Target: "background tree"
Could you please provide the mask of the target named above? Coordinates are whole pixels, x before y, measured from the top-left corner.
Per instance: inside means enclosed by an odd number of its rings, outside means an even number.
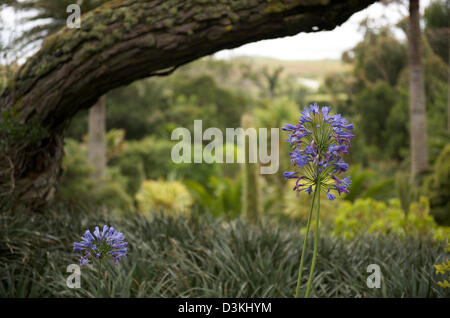
[[[107,159],[106,161],[106,130],[105,125],[106,103],[106,97],[104,94],[94,106],[89,109],[89,115],[88,138],[89,139],[88,146],[88,158],[90,163],[94,168],[93,176],[98,180],[102,180],[105,176]]]
[[[2,94],[1,110],[16,107],[19,111],[17,118],[25,123],[34,120],[47,132],[46,137],[40,137],[38,141],[29,141],[23,151],[17,152],[13,159],[16,166],[15,178],[21,182],[14,192],[19,201],[30,208],[41,206],[51,199],[60,172],[64,131],[70,119],[81,109],[90,107],[102,95],[110,90],[145,77],[168,75],[180,66],[199,58],[227,48],[234,48],[249,42],[307,32],[332,29],[345,21],[355,12],[367,7],[374,0],[335,2],[308,2],[293,0],[281,4],[259,0],[248,2],[222,1],[220,5],[211,0],[193,3],[177,0],[160,1],[148,0],[137,1],[110,1],[102,10],[95,10],[83,16],[82,29],[65,29],[46,38],[40,50],[24,64],[15,76],[14,82]]]
[[[281,75],[283,71],[283,67],[269,67],[265,66],[260,68],[255,67],[251,63],[245,62],[240,64],[240,71],[244,79],[248,80],[255,85],[259,89],[259,93],[262,97],[266,97],[270,99],[274,99],[276,97],[277,91],[280,85],[281,79]]]
[[[417,179],[418,175],[428,169],[428,146],[427,141],[426,118],[425,92],[424,73],[422,58],[421,33],[420,23],[419,0],[409,0],[409,7],[408,42],[409,70],[409,79],[410,83],[409,94],[410,116],[410,134],[411,156],[411,174],[413,179]]]
[[[241,164],[242,168],[242,201],[241,206],[243,215],[251,222],[255,224],[257,223],[261,216],[262,205],[260,198],[261,194],[260,187],[260,178],[259,163],[250,163],[250,153],[252,150],[249,145],[249,138],[245,138],[246,141],[244,150],[245,154],[245,163]],[[249,114],[243,114],[241,121],[241,125],[244,130],[254,127],[254,118]]]

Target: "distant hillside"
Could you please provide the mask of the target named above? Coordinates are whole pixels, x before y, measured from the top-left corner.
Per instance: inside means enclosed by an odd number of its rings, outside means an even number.
[[[262,74],[264,67],[273,71],[275,68],[284,67],[280,77],[294,85],[299,85],[308,88],[315,93],[319,87],[323,82],[327,74],[345,72],[351,70],[351,65],[345,64],[338,60],[329,59],[319,60],[279,60],[274,58],[270,58],[250,56],[240,56],[229,59],[218,59],[212,56],[208,56],[183,66],[176,72],[181,73],[185,73],[187,77],[205,75],[210,76],[223,86],[232,89],[244,90],[246,94],[257,96],[260,92],[261,86],[268,85]]]

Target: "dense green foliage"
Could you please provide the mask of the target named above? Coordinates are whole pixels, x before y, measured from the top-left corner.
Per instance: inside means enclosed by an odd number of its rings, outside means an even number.
[[[177,181],[159,181],[149,180],[142,183],[141,188],[136,195],[136,199],[138,204],[139,212],[144,213],[151,211],[165,211],[165,213],[181,213],[186,214],[190,212],[190,208],[192,204],[192,199],[190,194],[186,187],[181,183]]]
[[[109,169],[107,179],[103,182],[99,181],[92,177],[93,168],[88,163],[86,146],[68,138],[66,141],[65,154],[63,161],[63,172],[59,186],[56,195],[56,201],[63,203],[68,207],[82,203],[106,207],[120,211],[125,211],[133,208],[133,203],[132,196],[126,193],[127,179],[117,175],[114,169]]]
[[[14,195],[15,181],[15,169],[14,162],[19,161],[23,158],[24,154],[22,152],[32,143],[48,136],[47,131],[40,126],[34,116],[28,123],[23,123],[20,118],[18,109],[15,107],[6,110],[4,109],[0,111],[0,206],[10,206],[12,203],[11,196]]]
[[[435,265],[436,270],[436,274],[438,274],[445,275],[450,273],[450,260],[448,257],[445,261],[440,264]],[[440,281],[438,281],[438,285],[444,288],[450,288],[450,282],[446,278],[448,277],[444,276],[444,279]],[[450,242],[447,243],[446,251],[449,252],[450,252]]]
[[[166,139],[170,139],[170,132],[177,127],[185,127],[192,130],[194,119],[203,119],[203,127],[217,127],[223,130],[228,127],[240,127],[240,116],[245,112],[252,98],[244,95],[239,89],[230,89],[218,84],[215,78],[210,75],[190,70],[192,66],[182,68],[172,75],[166,78],[148,79],[134,83],[126,87],[117,89],[108,93],[106,101],[107,106],[106,125],[108,130],[113,128],[126,130],[126,139],[138,140],[153,135]],[[87,129],[87,112],[82,112],[76,116],[68,130],[67,136],[81,140]],[[196,63],[199,69],[203,63]]]
[[[378,31],[365,26],[364,40],[359,43],[348,53],[343,57],[347,61],[352,61],[354,64],[354,74],[359,79],[356,86],[358,90],[367,86],[380,80],[385,82],[391,86],[396,86],[400,74],[407,63],[407,58],[406,45],[395,38],[392,34],[390,30],[384,28]]]
[[[450,149],[450,145],[447,145],[443,150],[437,160],[434,167],[433,172],[430,176],[427,177],[424,183],[424,192],[430,199],[431,212],[439,223],[443,224],[450,225]]]
[[[125,131],[125,140],[112,157],[108,162],[109,180],[114,181],[116,191],[120,186],[138,208],[135,196],[143,181],[162,179],[183,181],[193,195],[195,205],[203,207],[216,215],[239,215],[246,203],[237,204],[234,193],[247,191],[245,179],[237,181],[240,169],[239,164],[203,164],[199,165],[185,164],[173,164],[170,159],[170,152],[175,142],[170,140],[170,132],[176,127],[187,127],[192,133],[193,119],[203,119],[203,129],[212,126],[220,128],[241,126],[241,117],[245,112],[254,118],[254,127],[281,127],[286,123],[295,120],[301,107],[288,95],[268,99],[249,94],[247,99],[241,99],[243,92],[236,86],[239,76],[248,76],[239,72],[242,65],[231,61],[217,61],[207,58],[189,65],[167,78],[144,80],[108,94],[108,113],[107,124],[110,129],[121,129]],[[356,88],[352,98],[340,100],[338,105],[355,123],[356,137],[350,154],[352,186],[349,193],[342,199],[353,201],[359,197],[380,200],[386,202],[397,196],[406,207],[419,197],[405,197],[395,191],[401,186],[394,176],[398,173],[406,173],[409,152],[408,97],[405,75],[408,71],[404,69],[396,75],[396,86],[380,78]],[[433,84],[428,85],[430,144],[431,160],[435,160],[448,140],[445,118],[441,113],[445,111],[447,86],[443,81],[444,75],[439,72],[429,72],[427,79]],[[287,143],[280,142],[280,168],[277,174],[262,176],[260,181],[261,205],[264,214],[279,215],[286,204],[282,199],[287,185],[281,173],[289,168]],[[329,91],[331,96],[338,94],[349,94],[348,86],[340,84],[339,78],[347,78],[352,83],[350,74],[341,74],[335,79],[331,76],[326,78],[325,85],[318,90]],[[86,131],[86,114],[80,114],[69,129],[68,135],[84,141],[83,135]],[[442,67],[442,61],[428,48],[426,61],[431,69]],[[280,76],[278,86],[282,88],[291,77]],[[383,38],[383,33],[371,32],[370,38]],[[232,184],[241,186],[236,191],[226,190]],[[225,181],[220,187],[214,182],[215,178]],[[358,46],[358,54],[364,54],[364,46]],[[228,114],[219,114],[218,109],[227,109]],[[288,208],[290,217],[297,214]],[[370,72],[361,66],[360,72]],[[280,140],[284,140],[284,133],[280,132]],[[223,99],[229,104],[220,104]],[[444,218],[438,218],[437,222],[442,222]],[[216,203],[226,199],[226,203]],[[234,77],[229,74],[238,72]],[[297,86],[299,93],[302,86]]]
[[[356,236],[360,233],[371,233],[384,235],[389,234],[393,234],[403,238],[409,238],[412,236],[426,237],[441,241],[445,239],[450,233],[450,228],[438,227],[433,218],[429,212],[429,203],[423,196],[420,201],[412,203],[405,214],[398,199],[392,199],[388,205],[382,202],[371,199],[358,199],[353,203],[347,202],[343,202],[338,209],[334,222],[334,234],[348,238],[352,238]]]
[[[0,213],[0,297],[94,297],[96,286],[96,271],[88,266],[82,268],[81,289],[68,289],[65,282],[70,273],[66,273],[67,266],[77,262],[79,255],[72,252],[73,242],[78,240],[87,228],[92,228],[97,225],[109,224],[123,232],[130,245],[129,257],[118,266],[106,262],[104,266],[107,270],[101,281],[101,296],[106,297],[292,297],[295,286],[301,239],[296,224],[276,224],[272,223],[251,225],[240,220],[226,222],[206,216],[194,215],[190,218],[159,215],[119,217],[88,209],[71,211],[63,207],[50,210],[44,215],[12,214]],[[402,241],[390,236],[383,237],[359,236],[349,242],[323,235],[320,241],[316,275],[314,279],[312,295],[316,297],[449,297],[448,290],[437,286],[442,275],[436,275],[433,265],[444,261],[445,253],[443,244],[435,244],[429,241],[413,239]],[[374,262],[380,265],[383,277],[381,289],[371,289],[366,286],[366,267]],[[312,255],[308,252],[306,262],[310,262]]]
[[[26,28],[19,37],[15,39],[14,48],[21,53],[23,53],[30,49],[36,48],[41,40],[60,29],[65,25],[67,17],[67,7],[75,2],[71,0],[60,0],[56,1],[52,0],[25,0],[21,1],[11,0],[6,0],[6,5],[19,11],[28,13],[22,17],[24,23],[28,23]],[[108,0],[84,0],[78,2],[83,13],[96,8]]]

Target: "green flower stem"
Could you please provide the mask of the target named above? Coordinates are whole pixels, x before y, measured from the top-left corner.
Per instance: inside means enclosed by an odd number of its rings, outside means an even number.
[[[98,262],[98,273],[97,277],[98,275],[97,286],[97,298],[101,297],[100,296],[101,277],[101,259],[99,259]]]
[[[315,221],[316,219],[315,230],[313,258],[310,272],[306,291],[305,298],[308,298],[312,282],[313,275],[317,256],[319,230],[319,226],[320,220],[319,222],[320,206],[320,184],[319,186],[317,206],[316,215]]]
[[[307,223],[306,231],[304,239],[303,244],[300,263],[299,268],[297,284],[295,297],[298,298],[300,289],[302,272],[303,270],[303,265],[307,242],[308,235],[310,228],[310,226],[312,215],[314,205],[316,194],[316,189],[313,194],[313,196],[309,213]]]

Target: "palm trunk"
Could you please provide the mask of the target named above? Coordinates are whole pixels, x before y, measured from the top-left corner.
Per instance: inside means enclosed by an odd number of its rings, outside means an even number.
[[[426,119],[425,91],[424,84],[424,69],[422,61],[420,20],[419,5],[419,0],[410,0],[409,7],[410,16],[409,19],[409,28],[408,37],[410,83],[409,92],[410,118],[410,132],[411,154],[411,176],[413,180],[417,180],[418,175],[428,168],[428,149],[427,142]]]
[[[93,175],[97,180],[101,180],[105,177],[106,165],[106,152],[105,129],[105,117],[106,99],[104,94],[98,101],[89,111],[89,136],[88,153],[88,157],[90,164],[94,167],[94,171]]]

